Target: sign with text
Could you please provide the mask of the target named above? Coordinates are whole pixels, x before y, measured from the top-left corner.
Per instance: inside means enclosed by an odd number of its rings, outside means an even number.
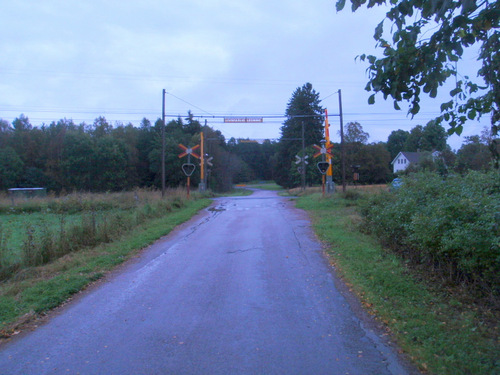
[[[261,117],[225,117],[224,119],[224,123],[261,123],[263,122],[263,118]]]

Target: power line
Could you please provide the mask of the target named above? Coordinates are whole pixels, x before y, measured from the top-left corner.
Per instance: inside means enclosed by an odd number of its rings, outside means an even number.
[[[191,103],[190,103],[183,99],[176,96],[175,95],[168,92],[165,93],[183,102],[200,110],[203,112],[208,113],[206,114],[212,115],[212,114],[197,106]]]

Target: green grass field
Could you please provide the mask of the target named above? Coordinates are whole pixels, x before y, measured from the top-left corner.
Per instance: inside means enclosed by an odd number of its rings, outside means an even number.
[[[58,306],[72,295],[99,278],[140,250],[168,233],[178,225],[188,220],[201,209],[211,204],[211,200],[195,194],[188,201],[183,193],[174,192],[163,200],[157,193],[147,193],[128,202],[121,193],[110,197],[88,196],[89,200],[82,211],[73,206],[58,213],[46,212],[47,202],[39,202],[41,209],[36,208],[34,202],[29,202],[30,210],[24,210],[20,207],[16,207],[15,213],[4,213],[10,210],[3,210],[0,218],[2,225],[1,239],[2,279],[0,286],[0,337],[7,337],[18,330],[28,320],[36,318],[39,314]],[[46,244],[47,238],[51,239],[50,245],[57,250],[62,243],[70,242],[78,236],[92,237],[92,228],[97,228],[94,232],[110,236],[101,239],[90,246],[83,242],[80,247],[68,247],[66,252],[42,264],[30,265],[22,261],[28,243],[37,251]],[[96,215],[92,214],[98,206],[102,208]],[[88,226],[95,216],[95,225]],[[107,203],[99,202],[100,199],[105,199]],[[90,213],[85,207],[91,207]],[[82,234],[81,228],[87,229]]]
[[[61,226],[76,225],[81,222],[82,214],[74,214],[66,215],[44,212],[34,212],[25,214],[0,214],[1,235],[4,237],[4,249],[2,261],[9,264],[21,261],[21,254],[23,242],[26,237],[27,231],[30,227],[36,232],[46,229],[53,231],[57,231]]]

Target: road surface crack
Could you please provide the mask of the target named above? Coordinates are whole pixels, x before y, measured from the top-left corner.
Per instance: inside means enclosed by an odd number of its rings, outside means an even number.
[[[259,247],[255,247],[253,248],[243,249],[239,249],[226,252],[229,254],[234,254],[246,252],[251,251],[257,250],[261,250],[263,248]]]

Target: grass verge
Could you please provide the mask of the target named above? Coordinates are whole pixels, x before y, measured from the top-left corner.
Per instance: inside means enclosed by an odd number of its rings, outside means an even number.
[[[212,201],[208,199],[187,201],[184,207],[175,209],[162,217],[153,219],[130,231],[115,241],[92,248],[70,253],[46,265],[24,269],[16,276],[0,284],[0,337],[8,337],[17,331],[27,321],[59,305],[94,281],[100,278],[108,271],[128,259],[142,249],[168,233],[178,225],[188,220],[201,209],[210,205]]]
[[[255,183],[249,183],[247,186],[251,188],[261,189],[264,190],[279,191],[283,190],[283,188],[275,183],[273,182],[257,182]]]
[[[359,232],[360,219],[354,202],[343,199],[338,196],[322,198],[320,193],[300,197],[297,201],[297,207],[304,209],[310,213],[316,233],[327,245],[327,253],[339,274],[359,297],[369,313],[373,314],[387,326],[400,346],[421,370],[437,374],[487,374],[500,373],[498,330],[498,325],[485,324],[483,316],[477,313],[477,307],[464,304],[445,291],[434,289],[406,267],[404,262],[394,255],[381,247],[376,239]]]

